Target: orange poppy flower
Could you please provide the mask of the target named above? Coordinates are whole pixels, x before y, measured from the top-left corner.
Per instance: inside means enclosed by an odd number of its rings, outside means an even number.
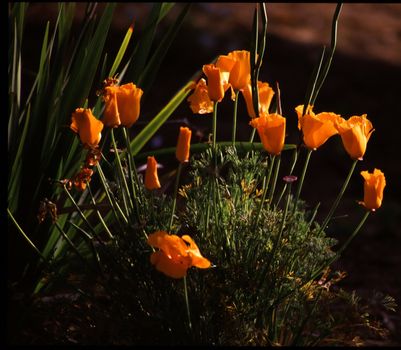
[[[215,64],[208,64],[203,66],[203,71],[207,78],[207,84],[210,101],[219,102],[223,99],[226,90],[230,87],[229,80],[230,71],[236,62],[226,56],[220,56]]]
[[[269,109],[274,93],[273,89],[269,85],[267,82],[258,81],[259,105],[259,115],[269,114]],[[246,103],[246,106],[248,114],[251,118],[256,118],[255,111],[253,105],[252,94],[252,90],[251,83],[249,83],[241,90]]]
[[[190,104],[191,111],[195,114],[205,114],[213,112],[213,102],[210,100],[206,80],[202,78],[198,82],[195,87],[194,92],[189,96],[187,100]]]
[[[366,114],[360,116],[354,116],[345,121],[343,118],[342,122],[338,123],[337,127],[343,143],[345,149],[352,159],[362,160],[363,156],[365,153],[368,141],[371,135],[374,130],[371,122],[366,118]]]
[[[246,86],[250,81],[250,52],[245,50],[238,50],[230,52],[227,56],[221,55],[216,62],[216,66],[224,70],[229,71],[229,82],[234,90],[240,90],[246,87]]]
[[[283,148],[284,144],[286,125],[286,119],[277,113],[262,115],[261,117],[252,119],[250,125],[257,129],[258,133],[264,148],[269,154],[276,155],[280,154]]]
[[[312,111],[313,107],[309,107],[303,117],[302,114],[303,105],[302,105],[295,108],[298,115],[298,127],[302,130],[303,136],[303,140],[306,146],[310,149],[315,150],[325,143],[332,135],[338,134],[337,125],[342,120],[341,116],[331,112],[324,112],[316,114]]]
[[[187,162],[189,161],[190,149],[190,144],[192,132],[188,127],[180,127],[180,131],[179,133],[178,140],[176,148],[176,157],[179,161],[181,163]]]
[[[368,171],[362,171],[361,174],[364,179],[364,201],[359,203],[365,206],[369,210],[374,211],[380,207],[382,203],[383,196],[383,192],[386,185],[385,177],[382,171],[378,169],[374,169],[373,173],[369,173]]]
[[[161,187],[158,177],[157,168],[157,163],[156,159],[152,156],[148,156],[147,159],[147,165],[145,173],[145,187],[149,190],[157,189]]]
[[[95,117],[92,113],[91,109],[77,108],[72,114],[70,127],[73,131],[79,135],[81,141],[85,147],[89,148],[93,148],[97,146],[100,141],[101,137],[101,132],[104,126],[102,122]]]
[[[113,85],[105,87],[103,97],[105,104],[105,108],[103,118],[103,123],[109,127],[116,127],[120,125],[131,127],[138,119],[140,112],[140,100],[144,91],[131,82],[120,86],[116,85]]]
[[[200,268],[209,268],[211,265],[210,261],[202,256],[197,246],[190,236],[185,235],[181,238],[176,235],[170,235],[164,231],[158,231],[148,236],[148,244],[160,250],[152,253],[150,260],[157,270],[173,278],[181,278],[186,276],[188,269],[193,266]]]

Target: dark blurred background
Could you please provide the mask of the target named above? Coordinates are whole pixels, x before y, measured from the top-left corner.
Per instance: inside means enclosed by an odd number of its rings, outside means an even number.
[[[315,112],[330,111],[340,114],[345,118],[366,113],[375,128],[363,161],[359,162],[344,198],[327,232],[342,243],[358,223],[365,210],[355,202],[363,198],[363,179],[359,174],[361,170],[381,169],[385,173],[387,181],[382,208],[373,214],[335,267],[347,271],[349,275],[342,283],[344,287],[355,289],[363,296],[369,297],[374,290],[390,294],[401,305],[401,158],[399,154],[401,147],[401,31],[401,4],[357,4],[345,3],[342,9],[338,27],[338,44],[331,68],[315,105]],[[283,114],[287,119],[288,143],[298,143],[297,118],[293,107],[302,104],[310,76],[319,59],[323,45],[330,46],[331,22],[336,3],[300,3],[267,3],[268,29],[266,52],[259,80],[280,84]],[[133,130],[134,134],[146,123],[153,118],[169,99],[198,71],[217,56],[234,50],[249,49],[255,3],[194,3],[175,41],[168,52],[159,72],[158,77],[148,96],[144,96],[140,120]],[[320,214],[324,217],[338,193],[352,163],[342,146],[340,136],[332,138],[312,155],[302,195],[312,208],[321,201]],[[157,135],[145,148],[149,149],[175,145],[179,126],[186,123],[196,131],[194,141],[205,141],[211,129],[211,115],[192,115],[187,103],[183,103]],[[151,3],[118,3],[110,35],[105,44],[111,56],[116,53],[128,27],[134,21],[133,41],[141,36],[141,31],[151,8]],[[35,71],[46,20],[54,21],[57,14],[57,5],[49,3],[32,3],[28,10],[25,49],[33,61],[22,63]],[[219,108],[218,138],[230,140],[232,104],[227,95]],[[237,140],[248,140],[251,132],[244,102],[240,100]],[[185,4],[179,3],[163,21],[156,37],[156,41]],[[396,333],[401,327],[400,310],[383,321]],[[303,164],[303,151],[298,164]],[[85,3],[76,5],[84,10]],[[79,24],[81,17],[77,16],[75,23]],[[301,172],[298,166],[295,173]],[[284,153],[284,164],[287,157]]]

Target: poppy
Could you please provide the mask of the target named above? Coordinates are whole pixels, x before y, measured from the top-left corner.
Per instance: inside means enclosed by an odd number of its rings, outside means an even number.
[[[88,148],[92,148],[96,147],[99,143],[101,138],[101,132],[104,126],[102,122],[95,117],[92,113],[91,109],[77,108],[72,114],[70,127],[73,131],[79,135],[80,139],[84,146]]]
[[[347,120],[343,120],[337,125],[338,131],[340,135],[345,149],[352,159],[357,159],[361,161],[366,151],[367,143],[371,135],[374,130],[371,122],[366,118],[366,114],[360,116],[353,116]]]
[[[257,129],[258,133],[264,148],[269,154],[276,155],[280,154],[283,148],[284,144],[286,125],[286,119],[277,113],[262,115],[261,117],[252,119],[250,125]]]
[[[161,187],[158,177],[157,168],[157,163],[156,159],[152,156],[148,156],[147,159],[147,165],[145,173],[145,178],[144,182],[145,186],[148,190],[152,190],[157,189]]]
[[[131,82],[120,86],[116,85],[106,86],[103,93],[103,99],[105,103],[105,108],[103,116],[103,123],[109,127],[117,127],[120,125],[131,127],[138,119],[140,112],[140,102],[143,92],[144,91]]]
[[[190,143],[192,131],[187,127],[180,127],[180,130],[177,143],[176,150],[176,157],[181,163],[188,162],[190,153]]]
[[[378,169],[374,169],[373,173],[369,173],[368,171],[362,171],[361,174],[364,179],[364,201],[359,203],[365,206],[369,210],[374,211],[380,207],[382,203],[383,197],[383,192],[386,185],[385,177],[382,171]]]

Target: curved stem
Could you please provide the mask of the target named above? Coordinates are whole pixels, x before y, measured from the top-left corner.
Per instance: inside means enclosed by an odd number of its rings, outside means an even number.
[[[174,220],[174,216],[176,205],[176,201],[179,183],[179,181],[182,169],[182,164],[184,164],[180,162],[178,167],[177,172],[174,190],[173,199],[172,209],[168,229],[167,231],[170,232]]]
[[[187,285],[186,276],[183,277],[184,287],[184,293],[186,308],[188,321],[188,325],[191,332],[192,332],[192,326],[190,312],[189,302],[188,295],[188,290]]]
[[[240,92],[239,89],[236,93],[234,106],[233,119],[232,139],[232,145],[235,146],[236,136],[237,115],[238,104],[239,92]]]
[[[306,172],[309,162],[311,154],[312,154],[312,149],[307,148],[307,154],[306,158],[302,172],[298,185],[295,200],[293,209],[293,213],[296,209],[297,205],[302,188]]]
[[[274,155],[273,155],[270,160],[270,163],[264,178],[263,189],[263,195],[261,201],[259,205],[258,211],[255,220],[255,228],[256,228],[260,216],[261,210],[265,201],[268,188],[269,188],[269,184],[273,168],[276,156]]]
[[[213,145],[212,143],[213,148],[213,152],[215,155],[216,147],[216,141],[217,123],[217,110],[218,102],[216,101],[213,106],[213,127],[212,131],[213,135]]]
[[[345,181],[338,195],[331,208],[322,225],[321,226],[319,233],[323,230],[324,230],[332,216],[337,208],[340,201],[349,183],[351,177],[358,161],[356,158],[353,163]]]

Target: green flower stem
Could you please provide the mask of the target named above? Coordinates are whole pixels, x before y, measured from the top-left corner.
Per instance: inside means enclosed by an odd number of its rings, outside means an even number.
[[[275,155],[276,160],[275,165],[275,169],[273,178],[272,182],[272,186],[270,188],[269,195],[268,206],[272,206],[270,205],[272,204],[275,190],[278,176],[280,165],[281,159],[280,155],[276,156]]]
[[[56,220],[55,225],[60,233],[70,246],[77,255],[86,265],[90,266],[85,258],[84,258],[76,247],[71,240],[64,231],[60,225],[59,225]]]
[[[94,237],[95,235],[96,237],[96,233],[94,229],[85,216],[81,209],[72,196],[67,188],[65,184],[63,186],[64,191],[67,195],[76,209],[79,215],[82,219],[87,225],[91,231]]]
[[[266,197],[267,191],[269,187],[270,180],[274,164],[276,156],[274,155],[272,156],[271,157],[269,167],[268,166],[267,172],[264,177],[263,188],[262,190],[263,192],[262,198],[258,208],[258,211],[255,220],[255,228],[257,226],[261,211],[265,201]]]
[[[255,136],[256,130],[254,127],[251,133],[251,136],[249,140],[250,143],[254,143],[253,142]]]
[[[126,127],[123,127],[123,132],[126,143],[126,146],[128,150],[128,168],[129,176],[131,187],[132,195],[135,208],[135,212],[137,217],[138,223],[140,223],[140,214],[139,210],[138,203],[141,204],[141,200],[140,195],[137,194],[136,188],[140,189],[139,188],[139,181],[134,160],[131,149],[130,144],[129,134]]]
[[[25,233],[16,220],[9,209],[10,208],[7,208],[7,212],[13,223],[17,229],[23,236],[24,238],[28,243],[35,251],[41,258],[43,261],[47,263],[47,259],[46,259],[35,245],[29,238]]]
[[[236,93],[234,106],[233,119],[232,139],[232,145],[235,146],[236,136],[237,115],[238,104],[239,92],[240,92],[239,89]]]
[[[302,188],[306,172],[309,163],[310,157],[311,155],[313,150],[308,148],[306,158],[302,172],[298,185],[294,203],[293,212],[295,212],[300,195]]]
[[[215,156],[216,150],[216,141],[217,123],[217,112],[218,102],[216,101],[213,106],[213,125],[212,129],[213,137],[213,144],[212,142],[213,152]]]
[[[350,170],[344,183],[338,195],[331,208],[322,225],[318,234],[319,235],[322,230],[324,230],[331,218],[337,208],[340,201],[349,183],[351,177],[355,169],[358,159],[354,160]]]
[[[183,163],[180,162],[178,167],[177,172],[174,190],[173,199],[172,209],[168,229],[167,231],[170,232],[174,219],[174,215],[176,206],[176,202],[178,190],[179,182],[182,169]]]
[[[127,196],[130,203],[130,208],[133,208],[133,204],[131,199],[129,195],[129,191],[123,168],[121,162],[120,156],[118,152],[115,140],[114,133],[114,128],[112,128],[111,131],[111,135],[113,147],[115,154],[116,159],[117,161],[118,169],[122,183],[124,187],[125,191],[122,191],[123,195],[123,200],[127,216],[130,217],[129,214],[130,210],[128,208],[127,200]]]
[[[186,308],[188,321],[188,325],[191,332],[192,332],[192,326],[190,312],[189,301],[188,296],[188,292],[186,276],[183,277],[184,289],[184,293]]]
[[[294,149],[293,156],[291,166],[289,175],[291,176],[293,173],[298,157],[299,149],[295,148]],[[288,185],[289,184],[285,183],[276,204],[278,206],[281,201],[282,198],[285,192]]]
[[[371,212],[368,209],[362,218],[359,224],[354,231],[349,237],[347,240],[339,250],[337,253],[338,258],[342,253],[348,246],[349,244],[354,238],[357,235],[361,228],[364,224]]]
[[[90,194],[91,198],[93,204],[98,217],[104,228],[106,232],[110,239],[114,239],[114,237],[103,219],[103,218],[98,209],[97,208],[97,204],[94,197],[90,187],[89,183],[87,183],[87,187]]]
[[[99,163],[96,166],[102,183],[107,197],[116,219],[120,224],[121,228],[122,227],[121,223],[120,218],[121,217],[126,225],[128,224],[128,220],[124,214],[122,210],[118,204],[117,201],[113,200],[110,195],[111,191],[108,184],[107,183],[105,176]],[[117,209],[119,214],[118,216],[117,211]]]

